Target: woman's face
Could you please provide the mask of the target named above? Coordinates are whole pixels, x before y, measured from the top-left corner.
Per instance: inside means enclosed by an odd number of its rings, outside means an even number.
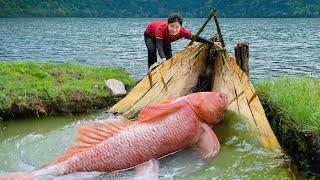
[[[168,25],[168,30],[171,36],[172,34],[173,36],[178,34],[180,32],[181,26],[178,22],[174,22],[169,24]]]

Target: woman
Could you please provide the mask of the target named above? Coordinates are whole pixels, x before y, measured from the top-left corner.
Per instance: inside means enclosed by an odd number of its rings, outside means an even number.
[[[188,39],[192,39],[192,33],[182,27],[183,20],[181,15],[174,13],[169,16],[168,21],[157,21],[152,23],[148,25],[144,33],[145,41],[148,51],[148,68],[157,61],[157,57],[156,52],[158,51],[159,57],[160,55],[161,60],[170,59],[172,56],[171,42],[175,41],[184,37],[184,38]],[[217,49],[221,51],[222,47],[220,42],[215,42],[199,37],[195,41],[209,44],[213,45]]]

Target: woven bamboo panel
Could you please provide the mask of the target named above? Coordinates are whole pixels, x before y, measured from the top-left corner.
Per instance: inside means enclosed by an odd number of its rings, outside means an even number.
[[[236,63],[236,59],[234,57],[227,55],[222,58],[222,54],[218,54],[215,61],[214,67],[214,71],[212,89],[214,91],[220,91],[225,93],[228,97],[229,101],[228,110],[230,110],[239,113],[245,120],[249,127],[251,132],[255,135],[263,147],[276,151],[282,154],[282,150],[271,128],[267,119],[263,108],[252,84],[249,78],[244,71],[243,72]]]
[[[183,96],[191,93],[192,88],[196,86],[198,82],[199,76],[204,72],[207,56],[208,56],[209,48],[207,45],[197,45],[195,46],[190,46],[181,53],[166,61],[160,64],[157,68],[152,71],[141,81],[134,87],[128,95],[108,110],[109,113],[119,114],[128,118],[133,118],[140,111],[142,107],[149,105],[156,104],[169,98]]]

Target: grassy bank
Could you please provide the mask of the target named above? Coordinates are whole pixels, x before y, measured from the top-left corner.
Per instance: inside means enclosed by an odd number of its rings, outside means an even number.
[[[104,80],[111,79],[116,79],[122,81],[126,87],[130,87],[134,85],[134,79],[121,69],[96,68],[67,64],[62,65],[44,64],[38,64],[30,63],[24,64],[0,62],[0,116],[4,119],[23,116],[58,113],[83,112],[96,108],[102,107],[108,104],[112,95],[105,90],[105,84]]]
[[[320,133],[320,80],[311,78],[300,78],[286,78],[275,80],[271,80],[259,83],[256,87],[259,94],[267,95],[271,101],[283,109],[284,113],[292,119],[297,128],[303,131],[312,131]]]
[[[293,78],[285,78],[274,80],[268,80],[257,84],[256,87],[257,92],[265,109],[269,122],[281,145],[291,157],[295,160],[299,167],[301,169],[307,172],[307,176],[314,177],[320,177],[320,154],[319,156],[320,148],[320,79],[298,77]]]

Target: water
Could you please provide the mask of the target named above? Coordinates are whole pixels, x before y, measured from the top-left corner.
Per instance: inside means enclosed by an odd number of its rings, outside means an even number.
[[[0,60],[4,61],[35,62],[39,63],[50,62],[58,64],[65,63],[74,63],[89,66],[99,66],[120,67],[125,69],[135,77],[135,79],[140,79],[145,76],[147,65],[147,53],[143,37],[143,33],[147,24],[157,19],[120,19],[114,18],[110,19],[106,18],[97,19],[63,18],[19,18],[15,19],[0,19]],[[227,48],[230,53],[234,55],[234,47],[237,43],[245,40],[250,43],[250,72],[251,78],[255,81],[259,79],[270,77],[289,76],[301,75],[315,77],[320,77],[320,19],[219,19]],[[184,26],[195,34],[205,19],[185,19]],[[174,54],[179,52],[188,44],[189,40],[180,40],[172,44]],[[209,23],[202,36],[208,38],[215,32],[215,26],[213,21]]]
[[[160,172],[160,179],[240,179],[262,179],[260,178],[269,179],[273,178],[290,179],[294,175],[280,159],[275,158],[275,154],[259,147],[258,141],[250,132],[248,128],[241,118],[230,112],[226,112],[221,123],[214,128],[221,145],[221,150],[218,156],[211,160],[204,160],[197,151],[191,148],[184,149],[175,154],[166,157],[159,160]],[[14,120],[9,122],[5,122],[0,138],[0,174],[8,172],[36,170],[49,163],[64,153],[75,137],[77,127],[89,121],[115,117],[113,115],[100,112],[98,113],[74,116],[40,118],[35,118],[24,120]],[[89,179],[130,179],[134,177],[134,171],[131,170],[118,173],[86,176]],[[70,179],[69,175],[57,179]],[[77,175],[83,178],[83,173]]]
[[[143,33],[147,24],[156,19],[88,19],[66,18],[44,18],[40,19],[18,18],[16,19],[0,19],[0,60],[11,62],[33,62],[40,63],[51,62],[56,64],[73,63],[89,66],[99,66],[120,67],[125,69],[137,79],[145,77],[147,65],[147,53],[143,38]],[[250,77],[255,81],[263,78],[301,75],[315,77],[320,77],[320,19],[220,19],[221,27],[228,50],[232,55],[235,44],[246,39],[250,44]],[[260,148],[256,142],[255,137],[251,137],[244,123],[230,113],[215,129],[222,145],[221,152],[215,159],[208,161],[203,160],[197,152],[190,148],[184,150],[160,160],[160,179],[212,179],[230,179],[277,178],[286,179],[292,176],[286,164],[274,157],[273,153]],[[112,116],[102,112],[75,116],[36,118],[22,120],[15,120],[3,123],[0,133],[0,173],[32,170],[42,167],[63,154],[74,138],[77,126],[87,121],[107,118]],[[195,33],[205,19],[185,19],[184,27]],[[132,178],[133,171],[126,172],[109,175],[100,175],[101,179],[118,178]],[[174,54],[179,52],[188,44],[189,40],[180,40],[172,44]],[[215,25],[211,22],[203,33],[203,37],[210,37],[215,31]]]

